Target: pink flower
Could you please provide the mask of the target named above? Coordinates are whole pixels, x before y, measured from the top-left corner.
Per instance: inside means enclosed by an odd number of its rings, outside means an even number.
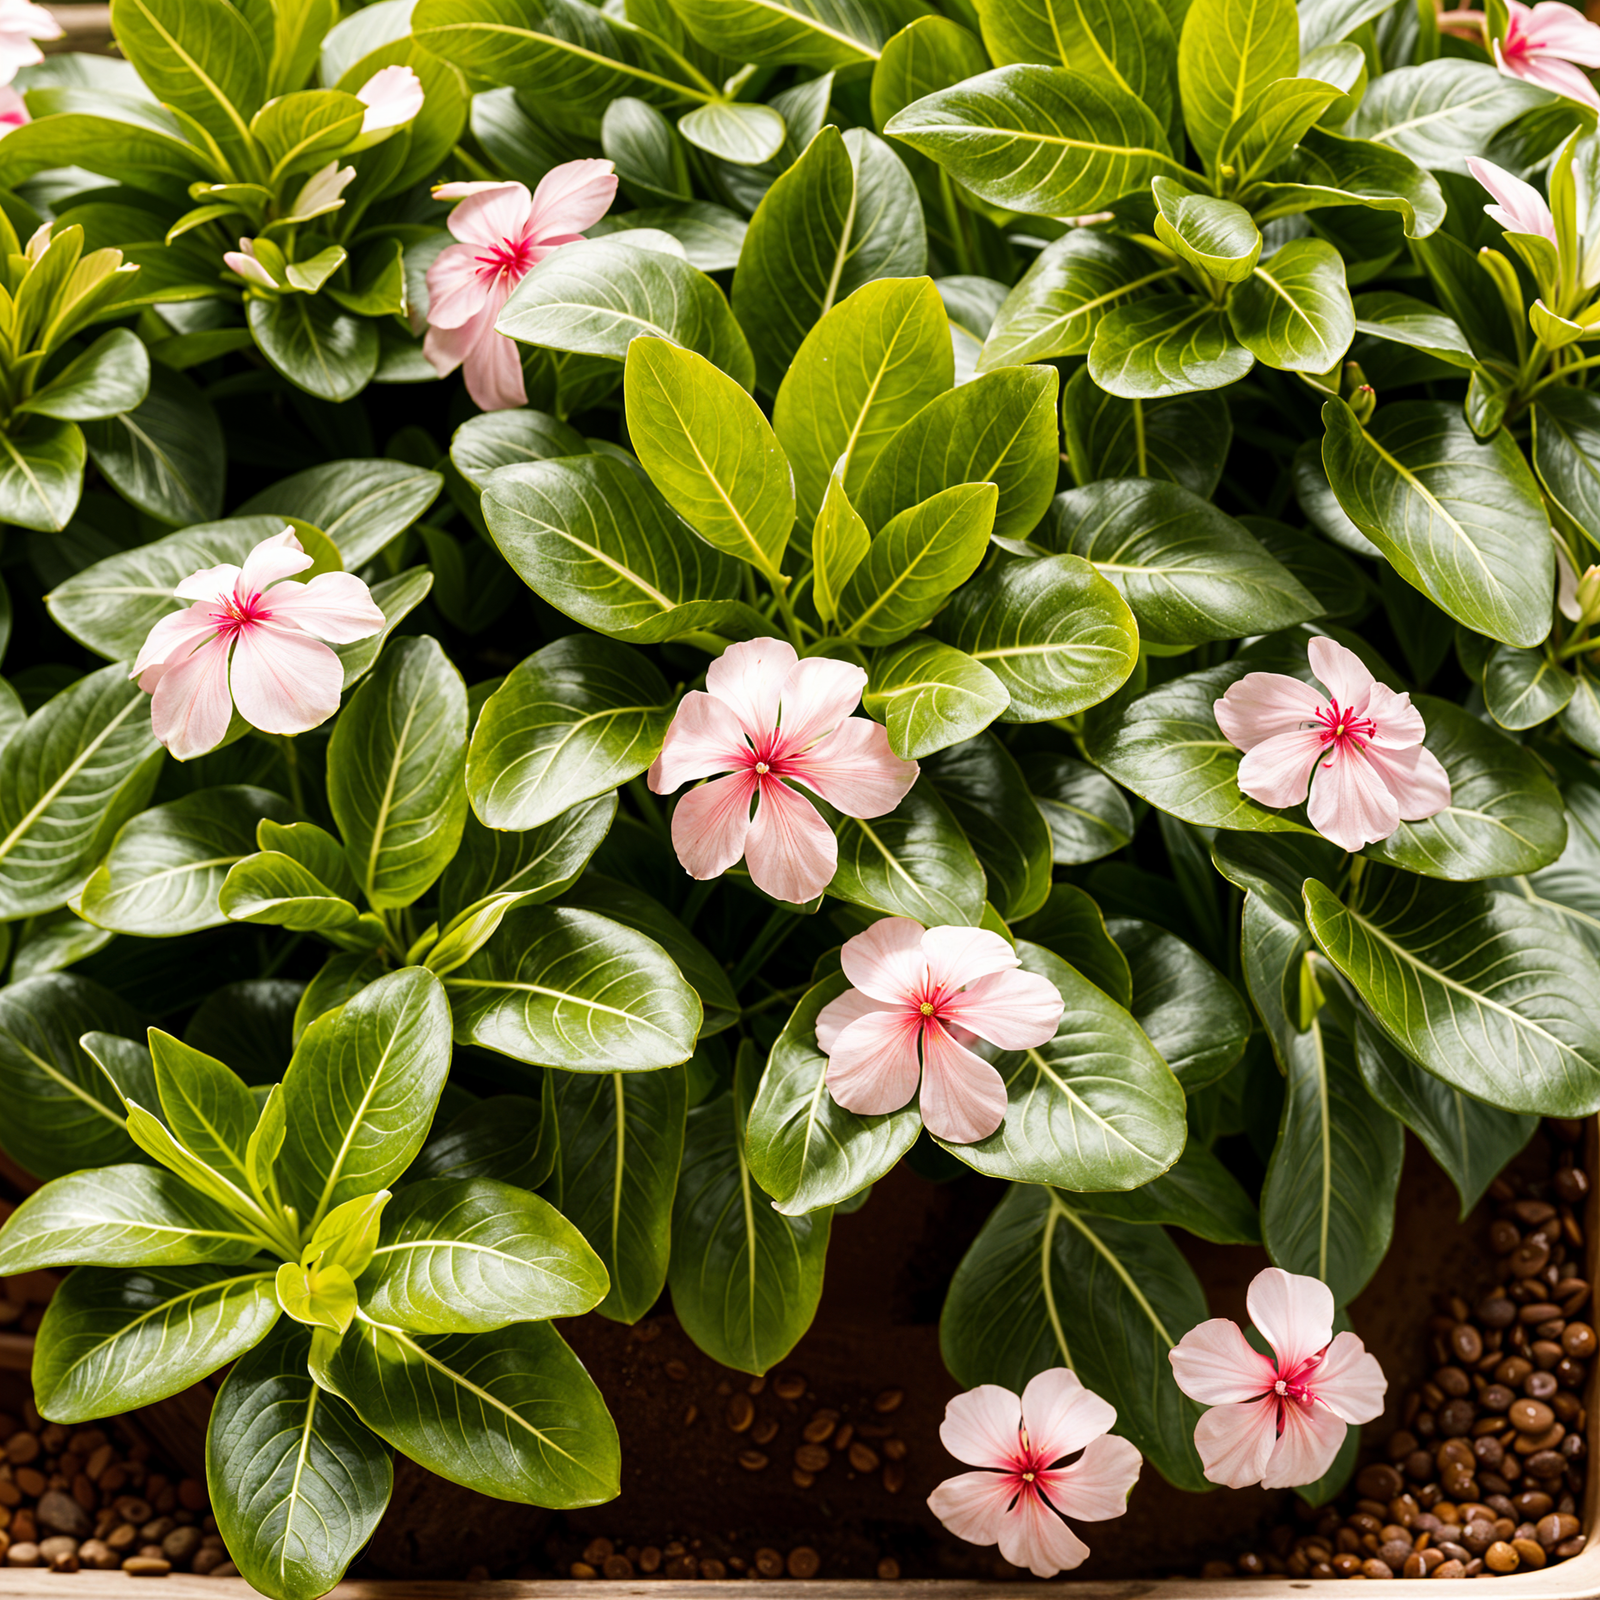
[[[868,819],[894,810],[918,778],[918,765],[893,755],[883,726],[852,714],[868,679],[861,667],[819,656],[801,661],[788,643],[768,638],[730,645],[706,672],[707,691],[684,696],[647,780],[654,793],[666,794],[693,780],[728,773],[685,794],[674,810],[671,836],[680,861],[690,875],[701,880],[717,876],[744,856],[753,883],[774,898],[803,904],[823,892],[837,865],[837,839],[815,807],[791,786],[800,783],[849,816]]]
[[[43,39],[53,40],[62,37],[63,29],[59,21],[43,6],[27,0],[0,0],[0,84],[9,85],[21,68],[41,62],[45,58],[35,41]]]
[[[999,934],[973,927],[943,926],[927,930],[911,919],[888,917],[844,943],[841,967],[854,986],[824,1007],[816,1020],[818,1047],[830,1058],[825,1081],[837,1104],[863,1115],[884,1114],[906,1105],[919,1090],[922,1121],[932,1134],[951,1143],[973,1143],[993,1133],[1006,1115],[1006,1090],[996,1069],[964,1046],[976,1036],[1006,1051],[1036,1047],[1054,1036],[1065,1007],[1059,990],[1044,977],[1020,971],[1017,954]]]
[[[28,123],[31,119],[23,96],[11,85],[0,85],[0,136]]]
[[[1501,71],[1551,91],[1600,109],[1600,96],[1581,67],[1600,67],[1600,27],[1586,20],[1582,13],[1562,0],[1542,0],[1531,8],[1517,0],[1507,0],[1508,25],[1503,39],[1494,42],[1494,55]]]
[[[427,273],[430,325],[423,353],[442,377],[462,364],[470,398],[483,410],[509,409],[527,403],[520,356],[515,342],[495,329],[496,320],[510,294],[532,266],[563,244],[574,242],[607,212],[618,186],[610,161],[589,159],[564,163],[547,173],[531,196],[521,183],[460,183],[443,185],[434,191],[436,198],[460,201],[448,219],[448,228],[460,243],[444,249]]]
[[[366,108],[358,138],[349,148],[352,152],[371,147],[396,129],[413,121],[422,109],[425,97],[421,80],[411,68],[392,64],[376,72],[356,93],[356,97]]]
[[[250,238],[239,238],[239,250],[223,252],[223,261],[229,269],[252,285],[267,288],[281,288],[257,254],[254,240]]]
[[[313,564],[290,528],[256,545],[241,567],[225,564],[195,572],[176,587],[176,596],[197,602],[154,625],[130,672],[151,695],[154,736],[180,761],[213,749],[226,735],[234,705],[247,722],[268,733],[298,734],[318,725],[339,709],[343,678],[341,661],[321,639],[343,644],[378,633],[386,622],[364,582],[350,573],[324,573],[305,583],[282,581]]]
[[[1352,651],[1321,635],[1307,647],[1311,667],[1328,691],[1327,699],[1301,680],[1281,674],[1254,671],[1232,686],[1213,708],[1222,733],[1246,754],[1237,774],[1242,792],[1266,806],[1287,807],[1303,802],[1314,771],[1308,815],[1312,827],[1350,852],[1390,836],[1402,822],[1428,818],[1450,805],[1450,781],[1439,760],[1422,746],[1425,724],[1407,695],[1378,684]]]
[[[1003,1558],[1043,1579],[1081,1564],[1090,1551],[1062,1519],[1064,1514],[1085,1521],[1103,1521],[1122,1515],[1143,1460],[1131,1442],[1109,1434],[1117,1413],[1107,1401],[1087,1390],[1072,1371],[1057,1367],[1032,1377],[1021,1397],[997,1384],[980,1386],[949,1401],[939,1436],[954,1457],[983,1470],[961,1474],[938,1485],[927,1505],[954,1535],[977,1545],[998,1545]],[[1082,1452],[1070,1465],[1058,1465],[1067,1455]]]
[[[1363,1424],[1381,1415],[1387,1385],[1382,1369],[1353,1332],[1333,1336],[1334,1301],[1328,1287],[1317,1279],[1269,1267],[1254,1278],[1246,1298],[1251,1321],[1275,1353],[1271,1358],[1256,1353],[1235,1323],[1218,1317],[1192,1328],[1168,1354],[1178,1386],[1190,1398],[1211,1407],[1196,1426],[1195,1441],[1208,1479],[1235,1489],[1259,1482],[1269,1490],[1314,1483],[1328,1471],[1351,1424]]]
[[[1494,164],[1477,157],[1467,157],[1467,164],[1473,176],[1498,204],[1485,206],[1484,212],[1508,232],[1542,235],[1554,245],[1557,241],[1554,220],[1547,203],[1535,188]]]

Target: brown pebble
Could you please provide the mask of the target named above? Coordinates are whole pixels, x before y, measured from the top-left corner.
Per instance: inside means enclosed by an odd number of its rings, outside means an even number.
[[[1548,1405],[1538,1400],[1524,1398],[1514,1402],[1509,1409],[1508,1416],[1512,1426],[1524,1435],[1537,1435],[1547,1431],[1555,1420],[1554,1413]]]
[[[900,1576],[900,1567],[898,1561],[891,1557],[884,1557],[878,1561],[876,1570],[878,1579],[885,1581],[896,1581]]]
[[[569,1567],[569,1576],[578,1579],[595,1578],[598,1574],[595,1567],[584,1561],[573,1561]]]
[[[664,1370],[667,1377],[673,1381],[678,1382],[686,1380],[689,1375],[689,1367],[681,1360],[675,1358],[667,1361],[664,1365]]]
[[[210,1576],[217,1578],[228,1578],[237,1577],[241,1575],[236,1565],[231,1561],[225,1561],[212,1570]]]
[[[1587,1323],[1574,1321],[1568,1323],[1561,1337],[1562,1348],[1567,1356],[1574,1359],[1588,1359],[1594,1355],[1600,1341],[1593,1326]]]
[[[1563,1560],[1569,1559],[1581,1553],[1586,1545],[1586,1536],[1580,1533],[1558,1545],[1552,1553],[1556,1557]]]
[[[1537,1570],[1545,1565],[1547,1560],[1545,1551],[1535,1538],[1519,1538],[1512,1540],[1512,1546],[1520,1558],[1523,1565]]]
[[[722,1561],[715,1558],[707,1558],[700,1562],[699,1571],[702,1578],[715,1581],[725,1578],[727,1574],[726,1566]]]
[[[1435,1579],[1451,1580],[1464,1577],[1466,1564],[1458,1559],[1446,1559],[1434,1568],[1430,1576]]]
[[[589,1542],[583,1552],[583,1561],[597,1568],[610,1556],[614,1553],[614,1545],[611,1540],[603,1537],[597,1537]]]
[[[878,1454],[864,1442],[858,1440],[851,1444],[848,1451],[848,1460],[853,1469],[863,1474],[875,1471],[879,1464]]]
[[[81,1562],[95,1570],[113,1570],[119,1565],[119,1557],[106,1543],[98,1539],[90,1539],[81,1545],[78,1552]]]
[[[1490,1570],[1500,1573],[1507,1573],[1517,1570],[1521,1559],[1515,1548],[1509,1543],[1502,1540],[1493,1543],[1485,1553],[1484,1560]]]
[[[658,1547],[646,1546],[640,1550],[638,1558],[638,1567],[641,1572],[652,1574],[660,1568],[662,1561],[662,1552]]]
[[[776,1419],[770,1418],[765,1418],[755,1423],[751,1431],[751,1438],[755,1444],[764,1445],[771,1441],[776,1435],[779,1430],[779,1425]]]
[[[811,1487],[815,1482],[814,1474],[797,1467],[791,1470],[791,1479],[796,1486],[803,1489]]]
[[[185,1509],[196,1512],[204,1511],[208,1503],[205,1485],[199,1479],[187,1478],[180,1482],[178,1489],[179,1502]]]
[[[770,1547],[763,1547],[756,1551],[754,1559],[755,1570],[762,1576],[771,1578],[781,1576],[784,1571],[784,1558],[780,1552]]]
[[[809,1443],[820,1444],[830,1439],[837,1427],[839,1416],[837,1411],[825,1409],[815,1413],[802,1430],[803,1438]]]
[[[1376,1558],[1370,1558],[1360,1564],[1360,1571],[1366,1578],[1380,1580],[1393,1579],[1395,1575],[1391,1569],[1383,1560]]]
[[[682,1420],[682,1426],[686,1428],[692,1425],[698,1417],[699,1407],[692,1403],[686,1407]]]
[[[806,1380],[803,1375],[791,1372],[779,1375],[773,1382],[774,1393],[781,1399],[793,1401],[802,1397],[806,1389]]]
[[[786,1564],[788,1573],[792,1578],[805,1579],[815,1576],[820,1567],[820,1557],[815,1550],[807,1546],[799,1546],[789,1552]]]
[[[887,1414],[898,1410],[904,1401],[904,1391],[900,1389],[887,1389],[878,1394],[873,1403],[875,1411],[881,1414]]]
[[[742,1432],[750,1429],[755,1417],[754,1403],[748,1393],[736,1394],[729,1400],[726,1411],[727,1426],[735,1432]]]
[[[751,1377],[746,1387],[749,1395],[756,1396],[764,1392],[767,1384],[767,1378],[765,1374],[758,1374]]]
[[[832,1449],[842,1452],[847,1450],[855,1433],[855,1429],[853,1425],[847,1422],[840,1426],[831,1441]]]
[[[1399,1495],[1404,1486],[1400,1473],[1392,1466],[1382,1462],[1369,1465],[1358,1474],[1356,1481],[1357,1490],[1362,1497],[1387,1503]]]
[[[905,1483],[905,1470],[903,1464],[892,1461],[885,1464],[882,1474],[882,1481],[885,1491],[892,1494],[899,1493]]]
[[[6,1441],[4,1452],[6,1458],[14,1466],[26,1465],[37,1458],[42,1448],[37,1436],[28,1432],[16,1432]]]
[[[49,1569],[53,1572],[71,1574],[79,1571],[81,1564],[79,1557],[74,1551],[61,1551],[48,1559]]]
[[[763,1470],[769,1465],[769,1458],[763,1453],[754,1449],[747,1449],[739,1452],[737,1459],[740,1466],[748,1471],[754,1472]]]
[[[1450,1332],[1450,1346],[1457,1359],[1470,1364],[1478,1362],[1483,1353],[1483,1340],[1479,1330],[1470,1323],[1463,1322],[1456,1325]]]
[[[793,1457],[796,1467],[803,1471],[814,1474],[825,1470],[831,1461],[831,1453],[821,1444],[808,1443],[797,1448]]]
[[[171,1563],[163,1557],[157,1556],[135,1555],[123,1560],[122,1570],[132,1576],[139,1577],[164,1577],[172,1571]]]

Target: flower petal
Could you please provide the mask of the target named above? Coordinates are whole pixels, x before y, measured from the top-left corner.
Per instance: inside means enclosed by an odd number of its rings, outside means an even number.
[[[180,582],[173,591],[176,598],[192,600],[220,600],[232,594],[241,574],[241,568],[232,564],[222,564],[194,572]]]
[[[1374,1420],[1382,1414],[1387,1383],[1380,1364],[1353,1332],[1345,1331],[1334,1338],[1310,1378],[1310,1384],[1317,1401],[1347,1423],[1362,1424]]]
[[[238,630],[230,675],[233,698],[242,717],[258,729],[270,733],[297,734],[319,725],[339,709],[343,683],[343,665],[329,647],[299,629],[260,623]]]
[[[1016,968],[1020,962],[1015,950],[1004,938],[989,930],[967,926],[945,925],[928,929],[920,943],[927,962],[928,979],[935,988],[953,992],[986,976]]]
[[[1521,13],[1522,28],[1529,48],[1542,52],[1548,52],[1584,66],[1600,67],[1600,28],[1585,18],[1583,14],[1561,0],[1541,0],[1531,8],[1519,4],[1510,8]]]
[[[367,108],[361,127],[361,133],[369,133],[399,126],[413,121],[420,112],[424,102],[424,92],[421,81],[413,70],[406,66],[392,65],[379,69],[356,93],[356,97]]]
[[[1264,805],[1283,807],[1297,805],[1305,800],[1310,777],[1323,748],[1321,728],[1316,727],[1276,735],[1250,749],[1241,760],[1237,777],[1240,791]]]
[[[1409,693],[1398,692],[1381,683],[1373,683],[1365,714],[1376,724],[1376,731],[1368,743],[1389,750],[1403,749],[1421,743],[1426,731],[1421,713],[1412,703]]]
[[[704,692],[692,691],[684,696],[668,728],[660,755],[650,769],[648,783],[653,793],[669,794],[688,782],[741,767],[749,753],[738,722],[724,702]]]
[[[1553,217],[1543,196],[1532,186],[1496,165],[1476,156],[1468,156],[1465,161],[1472,175],[1498,204],[1484,207],[1485,211],[1510,231],[1542,235],[1555,243],[1556,239]]]
[[[1251,1347],[1238,1325],[1225,1318],[1214,1318],[1194,1326],[1168,1354],[1178,1388],[1190,1398],[1206,1406],[1248,1402],[1270,1391],[1278,1377],[1274,1363]]]
[[[1600,107],[1600,96],[1587,76],[1579,67],[1552,56],[1530,53],[1517,58],[1500,59],[1498,46],[1495,52],[1502,71],[1560,95],[1591,106]]]
[[[186,760],[215,748],[227,734],[233,708],[229,692],[228,658],[230,641],[220,635],[182,660],[163,669],[152,696],[152,732],[177,760]]]
[[[1449,807],[1452,797],[1450,778],[1438,758],[1421,745],[1399,751],[1385,751],[1370,745],[1365,753],[1366,758],[1396,801],[1400,818],[1406,821],[1424,820]]]
[[[841,952],[841,967],[852,984],[864,993],[883,1003],[904,1004],[919,998],[930,977],[923,948],[924,926],[910,918],[884,917],[844,943]]]
[[[750,877],[759,889],[776,899],[802,904],[822,893],[834,876],[837,864],[837,841],[831,829],[809,800],[782,782],[769,778],[760,781],[760,793],[745,852]]]
[[[531,234],[528,226],[532,202],[530,193],[521,182],[509,182],[478,189],[456,204],[445,223],[455,238],[470,244],[489,247],[520,241]]]
[[[428,322],[432,328],[453,329],[462,327],[482,311],[487,302],[487,282],[482,275],[477,246],[456,243],[444,249],[429,268],[426,277],[428,296]]]
[[[1243,1488],[1261,1481],[1276,1442],[1277,1397],[1271,1396],[1252,1402],[1215,1405],[1203,1415],[1196,1426],[1194,1438],[1206,1477],[1213,1482],[1230,1488]]]
[[[152,627],[132,666],[130,677],[140,676],[151,666],[181,660],[218,631],[217,609],[214,602],[202,599],[181,611],[164,616]]]
[[[1025,1567],[1040,1579],[1055,1577],[1059,1572],[1079,1566],[1090,1553],[1088,1547],[1035,1491],[1027,1487],[1018,1497],[1016,1505],[1003,1518],[1000,1530],[999,1547],[1001,1555],[1014,1565]]]
[[[1316,677],[1345,710],[1363,711],[1375,682],[1371,673],[1353,651],[1324,635],[1311,638],[1308,647],[1308,660]]]
[[[991,1471],[976,1471],[958,1475],[941,1483],[928,1498],[928,1507],[950,1532],[969,1543],[986,1546],[998,1544],[1006,1515],[1015,1491],[1014,1481],[1007,1475]]]
[[[1128,1497],[1142,1469],[1142,1455],[1129,1441],[1109,1433],[1093,1439],[1074,1464],[1041,1472],[1037,1481],[1054,1507],[1064,1515],[1087,1521],[1109,1520],[1125,1514]]]
[[[1116,1422],[1117,1411],[1107,1400],[1087,1389],[1075,1372],[1060,1367],[1040,1372],[1029,1381],[1021,1397],[1022,1419],[1030,1444],[1048,1465],[1084,1449],[1095,1439],[1109,1432]]]
[[[519,408],[527,404],[527,399],[520,347],[514,340],[496,330],[494,323],[514,287],[503,275],[489,287],[484,311],[469,326],[475,330],[475,335],[465,354],[462,365],[464,383],[469,395],[481,411],[493,411]]]
[[[1287,1372],[1321,1351],[1330,1343],[1335,1306],[1331,1291],[1320,1279],[1268,1267],[1256,1275],[1247,1291],[1247,1308],[1253,1324],[1274,1350],[1279,1370]]]
[[[793,647],[783,640],[764,638],[732,644],[706,670],[706,692],[729,706],[753,745],[760,746],[769,739],[777,724],[781,694],[785,680],[798,661]]]
[[[371,636],[386,626],[383,612],[374,604],[368,585],[352,573],[332,572],[318,575],[305,585],[292,580],[276,584],[267,598],[268,613],[273,620],[290,623],[319,638],[334,643],[347,643]]]
[[[1307,814],[1312,826],[1325,837],[1351,852],[1390,836],[1402,821],[1397,801],[1367,753],[1349,744],[1333,747],[1316,773]]]
[[[1323,697],[1309,685],[1286,674],[1251,672],[1230,687],[1212,708],[1222,733],[1238,748],[1248,751],[1272,737],[1299,731],[1305,723],[1312,721],[1323,704]]]
[[[832,1055],[841,1032],[852,1023],[868,1015],[894,1009],[854,988],[850,988],[822,1008],[816,1019],[816,1036],[818,1048],[824,1055]]]
[[[785,774],[806,785],[847,816],[866,818],[878,817],[894,809],[914,785],[920,770],[917,764],[894,755],[885,728],[864,717],[846,717],[833,731],[801,755],[784,757]]]
[[[994,1067],[955,1041],[942,1026],[932,1021],[923,1031],[922,1043],[924,1068],[919,1103],[924,1125],[937,1137],[951,1143],[974,1143],[994,1132],[1004,1119],[1007,1101],[1004,1084]]]
[[[1006,1051],[1033,1048],[1054,1037],[1064,1012],[1064,1000],[1055,985],[1040,975],[1013,970],[989,974],[971,985],[940,1010],[941,1017],[948,1025],[960,1026]]]
[[[902,1008],[878,1008],[864,1014],[846,1026],[835,1036],[826,1074],[826,1084],[835,1101],[845,1109],[863,1115],[882,1115],[903,1108],[916,1093],[920,1071],[916,1045],[920,1019],[918,1013]]]
[[[242,600],[258,595],[280,580],[302,571],[314,564],[314,558],[306,553],[291,528],[285,527],[282,532],[257,544],[248,554],[234,586],[234,593]]]
[[[868,680],[865,670],[850,663],[824,657],[813,657],[797,662],[787,676],[782,689],[779,720],[780,740],[774,754],[792,758],[807,750],[845,721],[858,705]]]
[[[528,221],[528,232],[534,240],[543,241],[553,236],[579,235],[605,215],[614,199],[618,185],[611,160],[583,159],[560,164],[547,172],[534,191]]]
[[[1276,1441],[1261,1476],[1262,1487],[1270,1489],[1296,1487],[1315,1482],[1327,1473],[1345,1437],[1347,1424],[1330,1410],[1318,1405],[1291,1403],[1282,1408],[1282,1432]]]
[[[949,1400],[940,1429],[940,1439],[946,1450],[956,1459],[969,1465],[1008,1470],[1020,1456],[1021,1401],[1018,1395],[999,1385],[984,1383]]]
[[[672,819],[672,841],[681,865],[693,877],[700,881],[720,876],[744,854],[750,828],[749,813],[756,780],[748,772],[741,772],[706,783],[684,795],[674,809]]]

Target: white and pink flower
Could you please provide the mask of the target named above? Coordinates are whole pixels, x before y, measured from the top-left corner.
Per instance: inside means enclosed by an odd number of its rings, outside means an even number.
[[[368,148],[414,120],[422,109],[425,99],[423,84],[412,68],[393,64],[376,72],[355,94],[366,109],[357,140],[348,148],[353,152]]]
[[[897,1111],[919,1094],[921,1120],[933,1135],[952,1143],[974,1143],[997,1130],[1006,1113],[1006,1086],[995,1068],[965,1046],[975,1036],[1007,1051],[1033,1048],[1054,1037],[1065,1007],[1059,990],[1044,977],[1021,971],[1015,949],[994,931],[962,926],[925,927],[911,919],[889,916],[843,944],[841,964],[853,987],[821,1009],[816,1028],[819,1049],[830,1059],[825,1082],[837,1104],[865,1116]]]
[[[24,98],[12,85],[0,85],[0,137],[26,124],[31,120]]]
[[[952,1534],[977,1545],[997,1545],[1006,1560],[1044,1579],[1081,1564],[1090,1550],[1062,1518],[1102,1522],[1122,1515],[1143,1461],[1132,1443],[1110,1434],[1117,1412],[1106,1400],[1086,1389],[1073,1371],[1057,1367],[1034,1376],[1020,1397],[999,1385],[982,1385],[948,1402],[940,1439],[954,1457],[981,1470],[961,1474],[940,1484],[929,1497],[928,1506]]]
[[[1557,238],[1553,216],[1545,199],[1534,187],[1494,164],[1477,157],[1467,157],[1467,165],[1472,175],[1497,203],[1483,207],[1485,213],[1507,231],[1541,236],[1556,244]]]
[[[344,667],[326,642],[347,643],[379,633],[386,621],[364,582],[349,573],[323,573],[307,583],[285,581],[314,563],[288,528],[255,546],[240,567],[226,563],[196,572],[176,586],[175,595],[196,603],[155,623],[129,674],[151,695],[154,736],[180,761],[214,749],[225,737],[235,705],[245,721],[265,732],[296,735],[320,724],[339,708]]]
[[[802,785],[850,817],[872,818],[894,810],[917,779],[918,765],[894,755],[883,726],[853,714],[868,680],[864,670],[846,662],[819,657],[801,660],[787,642],[769,638],[733,644],[707,670],[705,692],[690,692],[681,703],[647,779],[652,792],[665,795],[696,779],[714,778],[681,798],[672,815],[672,839],[681,864],[696,880],[717,877],[744,856],[753,883],[773,898],[804,904],[826,889],[837,866],[837,840],[820,813],[793,785]]]
[[[1252,1323],[1274,1352],[1270,1357],[1257,1353],[1234,1322],[1218,1317],[1192,1328],[1168,1354],[1178,1386],[1188,1397],[1210,1407],[1197,1425],[1194,1438],[1207,1478],[1236,1489],[1258,1483],[1271,1490],[1314,1483],[1328,1472],[1351,1424],[1361,1425],[1381,1415],[1387,1383],[1379,1364],[1352,1331],[1333,1335],[1334,1303],[1331,1291],[1319,1280],[1272,1267],[1255,1276],[1246,1298]]]
[[[36,41],[60,39],[63,35],[62,25],[45,6],[26,0],[0,0],[0,85],[9,85],[21,68],[42,62],[45,58]]]
[[[1237,773],[1240,791],[1264,805],[1282,808],[1305,802],[1310,785],[1309,819],[1314,829],[1351,852],[1394,834],[1402,821],[1423,820],[1450,806],[1450,780],[1439,760],[1423,746],[1425,723],[1406,695],[1377,682],[1353,651],[1322,635],[1307,646],[1310,664],[1327,694],[1289,675],[1254,671],[1229,688],[1213,709],[1224,736],[1246,753]]]
[[[1493,43],[1494,56],[1501,71],[1550,91],[1600,109],[1600,97],[1584,68],[1600,67],[1600,27],[1587,20],[1581,11],[1561,0],[1542,0],[1531,7],[1518,0],[1507,0],[1508,23],[1504,38]]]
[[[610,161],[589,159],[565,163],[549,171],[532,194],[520,183],[451,183],[434,189],[435,198],[459,201],[446,224],[459,243],[445,248],[427,272],[429,326],[423,353],[442,377],[462,365],[468,393],[483,411],[521,407],[527,399],[517,344],[494,326],[513,289],[536,263],[564,244],[575,242],[608,211],[618,184]]]

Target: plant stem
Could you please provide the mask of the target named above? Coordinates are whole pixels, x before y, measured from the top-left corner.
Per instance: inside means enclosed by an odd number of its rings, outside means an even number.
[[[297,811],[308,816],[293,735],[277,735],[278,741],[282,750],[290,793],[291,801]]]

